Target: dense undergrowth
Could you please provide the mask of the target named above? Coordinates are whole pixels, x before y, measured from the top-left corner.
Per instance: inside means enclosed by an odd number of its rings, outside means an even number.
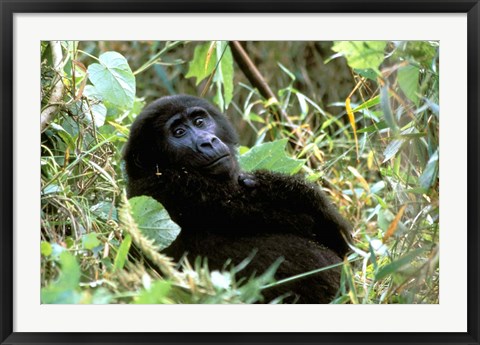
[[[275,265],[261,276],[246,280],[236,280],[236,274],[249,261],[221,272],[209,272],[207,261],[200,257],[194,262],[175,263],[161,253],[161,249],[169,245],[180,229],[170,220],[160,204],[144,196],[128,201],[124,194],[125,179],[122,172],[121,151],[128,135],[130,125],[146,103],[165,94],[184,93],[206,97],[227,113],[241,134],[240,160],[244,169],[266,168],[287,173],[298,172],[322,185],[343,214],[354,226],[352,255],[344,259],[341,286],[334,303],[439,303],[439,180],[438,176],[439,144],[438,42],[247,42],[243,47],[268,87],[264,90],[253,80],[244,78],[245,66],[239,66],[228,42],[41,42],[42,59],[41,228],[41,303],[253,303],[262,300],[261,290],[272,284]]]

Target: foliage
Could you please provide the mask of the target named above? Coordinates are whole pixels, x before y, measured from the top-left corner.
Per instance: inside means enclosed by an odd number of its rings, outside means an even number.
[[[262,301],[261,290],[276,283],[272,277],[279,262],[261,275],[246,280],[235,278],[250,259],[237,266],[227,265],[223,271],[209,272],[207,260],[199,258],[192,263],[185,261],[175,264],[161,252],[181,231],[158,202],[148,197],[125,199],[121,155],[132,122],[147,102],[165,93],[187,93],[206,97],[225,109],[241,134],[240,163],[245,170],[268,169],[290,174],[301,172],[308,180],[320,183],[355,229],[353,253],[343,262],[341,288],[334,303],[438,303],[439,273],[439,176],[439,79],[437,42],[247,42],[246,50],[274,92],[277,99],[266,99],[248,82],[235,62],[228,42],[62,42],[61,67],[53,66],[56,52],[50,42],[42,42],[42,110],[56,106],[55,117],[42,134],[41,153],[41,261],[42,303],[251,303]],[[59,82],[63,89],[63,101],[50,104],[50,98]]]
[[[285,146],[289,140],[285,139],[275,141],[261,144],[254,147],[243,154],[239,158],[240,165],[244,171],[251,171],[263,169],[291,175],[296,173],[301,169],[305,162],[305,160],[293,159],[285,154]]]

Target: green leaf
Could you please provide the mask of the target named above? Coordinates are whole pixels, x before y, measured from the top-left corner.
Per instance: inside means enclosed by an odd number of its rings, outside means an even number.
[[[409,57],[417,62],[422,64],[426,68],[432,69],[432,65],[438,53],[439,42],[427,41],[403,41],[404,45],[403,45],[402,49],[396,49],[393,56],[394,59]]]
[[[404,143],[408,141],[409,141],[411,135],[416,134],[418,133],[411,133],[415,130],[414,126],[406,129],[401,132],[401,135],[397,136],[398,139],[392,140],[388,145],[384,151],[383,153],[384,155],[384,159],[382,163],[386,162],[395,156],[401,148]]]
[[[115,258],[114,265],[115,269],[120,270],[124,267],[127,257],[132,241],[132,240],[131,236],[127,234],[119,248],[119,249]]]
[[[375,124],[361,129],[356,132],[358,133],[373,133],[386,128],[388,127],[385,121],[381,121]]]
[[[378,74],[372,69],[354,69],[354,72],[357,73],[362,76],[371,80],[375,82],[377,81]]]
[[[107,115],[107,109],[105,105],[93,100],[87,103],[86,101],[81,100],[73,102],[69,107],[72,114],[73,114],[78,116],[89,123],[94,123],[97,128],[103,126],[105,119]]]
[[[288,174],[292,175],[298,172],[306,162],[306,160],[293,159],[287,156],[285,149],[288,139],[282,139],[276,141],[265,143],[254,147],[244,154],[239,157],[239,163],[243,170],[248,171],[253,171],[263,169]]]
[[[294,74],[290,71],[283,65],[281,63],[277,62],[278,66],[285,72],[292,81],[296,81],[294,80],[296,79]]]
[[[309,108],[304,95],[300,93],[295,93],[299,102],[300,107],[302,116],[302,118],[303,120],[308,113],[309,109]]]
[[[438,150],[436,150],[432,156],[430,158],[427,164],[425,169],[419,179],[419,183],[421,187],[427,189],[431,187],[435,181],[438,174],[438,163],[439,157]]]
[[[80,273],[81,275],[80,267],[77,262],[75,257],[67,251],[65,251],[60,254],[60,263],[61,269],[58,280],[51,283],[46,287],[41,289],[41,302],[47,304],[57,303],[58,304],[75,304],[79,303],[81,296],[76,290],[80,281]]]
[[[56,132],[68,146],[69,149],[73,151],[74,150],[76,146],[75,141],[69,133],[60,125],[53,122],[50,124],[50,128],[55,130]]]
[[[424,248],[420,248],[410,252],[397,260],[383,267],[379,270],[375,276],[375,278],[377,281],[383,278],[404,268],[408,265],[410,265],[413,260],[421,254],[427,250]]]
[[[398,126],[395,119],[391,109],[389,98],[388,87],[386,84],[385,86],[381,87],[380,92],[380,102],[384,117],[385,121],[392,131],[396,134],[398,131]]]
[[[63,190],[61,187],[56,184],[53,184],[46,186],[42,192],[42,195],[44,195],[58,193],[62,192]]]
[[[171,283],[166,281],[158,280],[153,282],[150,288],[143,290],[135,300],[134,304],[158,304],[167,303],[167,296],[171,289]]]
[[[224,42],[227,46],[222,58],[221,63],[221,70],[223,86],[225,107],[227,109],[233,97],[233,91],[234,87],[233,83],[234,73],[233,62],[233,58],[230,47],[228,46],[228,42]]]
[[[103,97],[101,93],[92,85],[86,85],[83,93],[84,95],[85,96],[90,99],[99,101],[103,101]]]
[[[113,298],[113,296],[107,289],[103,288],[99,288],[95,289],[91,300],[91,304],[109,304]]]
[[[42,241],[41,244],[41,254],[44,256],[49,256],[51,255],[53,251],[52,247],[49,242]]]
[[[378,95],[372,98],[359,105],[353,109],[354,112],[358,112],[358,111],[370,108],[380,103],[380,96]]]
[[[107,109],[105,105],[100,103],[96,104],[90,104],[90,106],[89,107],[87,103],[84,103],[84,107],[85,119],[90,123],[94,123],[97,128],[102,126],[104,125],[107,114]]]
[[[126,59],[119,53],[111,51],[103,54],[99,57],[99,63],[94,63],[88,66],[88,72],[89,78],[103,99],[121,108],[130,109],[133,105],[135,94],[135,77],[130,68]]]
[[[409,98],[414,104],[418,106],[419,99],[417,94],[419,85],[419,70],[416,66],[408,65],[403,67],[398,70],[397,76],[399,85],[405,96]]]
[[[257,114],[253,112],[251,112],[247,115],[247,119],[251,121],[260,123],[265,124],[265,120],[260,116]]]
[[[341,53],[347,60],[349,66],[354,69],[371,69],[377,72],[380,65],[384,59],[384,52],[386,45],[386,41],[336,41],[331,49],[336,52]]]
[[[196,78],[196,85],[200,84],[199,83],[213,72],[216,63],[216,59],[209,58],[207,66],[206,65],[208,52],[210,48],[210,42],[205,43],[195,47],[193,59],[189,62],[189,69],[185,77],[187,78],[194,77]]]
[[[66,251],[66,248],[56,243],[51,243],[52,251],[51,255],[54,260],[59,260],[62,253]]]
[[[162,249],[168,247],[176,238],[180,231],[180,227],[170,219],[169,215],[162,205],[153,198],[146,196],[141,196],[129,199],[132,215],[139,229],[143,235],[152,240]]]
[[[115,181],[110,174],[106,171],[100,166],[92,160],[87,160],[86,162],[90,165],[97,171],[99,172],[101,176],[105,178],[105,180],[111,183],[114,188],[118,188],[116,185]]]
[[[388,145],[384,151],[383,153],[384,157],[382,164],[388,161],[396,155],[401,148],[403,144],[406,141],[403,139],[399,139],[397,140],[392,140]]]
[[[117,210],[113,204],[111,203],[113,202],[106,201],[102,201],[90,207],[90,211],[101,220],[106,221],[113,219],[113,220],[118,221],[118,215]]]
[[[90,233],[82,236],[82,244],[85,249],[91,250],[100,245],[102,243],[98,240],[97,235],[97,234],[93,232]]]

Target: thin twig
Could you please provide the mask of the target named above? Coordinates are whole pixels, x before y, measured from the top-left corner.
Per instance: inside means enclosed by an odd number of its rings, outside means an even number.
[[[277,99],[275,95],[253,62],[247,54],[239,41],[230,41],[230,46],[235,60],[240,68],[252,85],[258,89],[260,93],[265,99],[269,100],[273,99],[275,100]],[[276,106],[275,110],[279,112],[282,117],[283,118],[288,120],[288,117],[281,107]]]

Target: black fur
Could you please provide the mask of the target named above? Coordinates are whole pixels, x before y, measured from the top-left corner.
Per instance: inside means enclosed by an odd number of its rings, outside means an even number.
[[[239,171],[236,155],[237,135],[225,116],[204,100],[195,97],[181,95],[162,98],[147,106],[132,125],[130,137],[124,152],[128,182],[128,196],[150,195],[163,204],[173,220],[181,226],[181,232],[175,242],[164,252],[178,260],[186,251],[191,261],[197,256],[207,257],[210,269],[221,269],[228,258],[236,265],[250,255],[257,248],[256,256],[242,273],[246,276],[265,271],[279,256],[285,259],[277,271],[276,278],[281,279],[340,262],[349,248],[345,239],[349,238],[351,227],[317,186],[306,182],[301,178],[265,171],[258,171],[248,174]],[[299,303],[329,303],[339,288],[340,269],[336,268],[320,273],[306,279],[263,291],[267,301],[291,291]],[[180,140],[191,143],[187,146],[177,145],[167,122],[173,115],[187,118],[186,114],[199,107],[205,110],[207,127],[190,129],[187,124],[185,134]],[[225,144],[233,159],[223,159],[212,168],[205,163],[206,156],[211,160],[225,153]]]

